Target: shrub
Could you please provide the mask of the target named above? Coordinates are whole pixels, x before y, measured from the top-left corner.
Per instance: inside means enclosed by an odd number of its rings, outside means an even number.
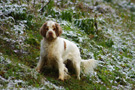
[[[87,18],[85,19],[76,19],[74,22],[75,25],[85,31],[85,33],[89,35],[90,34],[94,34],[95,33],[94,24],[94,19]]]

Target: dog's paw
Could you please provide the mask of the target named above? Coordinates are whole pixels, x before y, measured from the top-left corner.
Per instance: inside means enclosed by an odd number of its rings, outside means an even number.
[[[64,68],[64,72],[68,73],[68,70],[65,66]]]
[[[58,80],[64,81],[64,77],[60,76],[59,76]]]
[[[71,76],[70,75],[66,73],[65,75],[64,73],[64,78],[65,80],[71,78]]]
[[[80,80],[80,77],[77,77],[78,80]]]

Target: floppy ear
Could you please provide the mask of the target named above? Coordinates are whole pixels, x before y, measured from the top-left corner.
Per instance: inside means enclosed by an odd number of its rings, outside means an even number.
[[[46,37],[46,33],[48,29],[47,24],[47,22],[43,24],[40,29],[40,34],[44,37]]]
[[[58,23],[55,23],[56,29],[56,35],[59,36],[62,34],[62,29]]]

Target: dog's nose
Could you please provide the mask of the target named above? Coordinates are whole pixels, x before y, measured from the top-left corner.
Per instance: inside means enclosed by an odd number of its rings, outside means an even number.
[[[49,32],[50,37],[53,33],[51,32]]]

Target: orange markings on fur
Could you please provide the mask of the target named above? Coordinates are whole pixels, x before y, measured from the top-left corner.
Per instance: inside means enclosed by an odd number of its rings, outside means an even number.
[[[56,32],[57,36],[60,36],[62,33],[62,29],[59,24],[56,23],[55,25],[56,27]]]
[[[66,50],[66,42],[64,40],[64,50]]]
[[[40,34],[44,37],[46,37],[46,33],[48,29],[47,23],[44,23],[40,29]]]

